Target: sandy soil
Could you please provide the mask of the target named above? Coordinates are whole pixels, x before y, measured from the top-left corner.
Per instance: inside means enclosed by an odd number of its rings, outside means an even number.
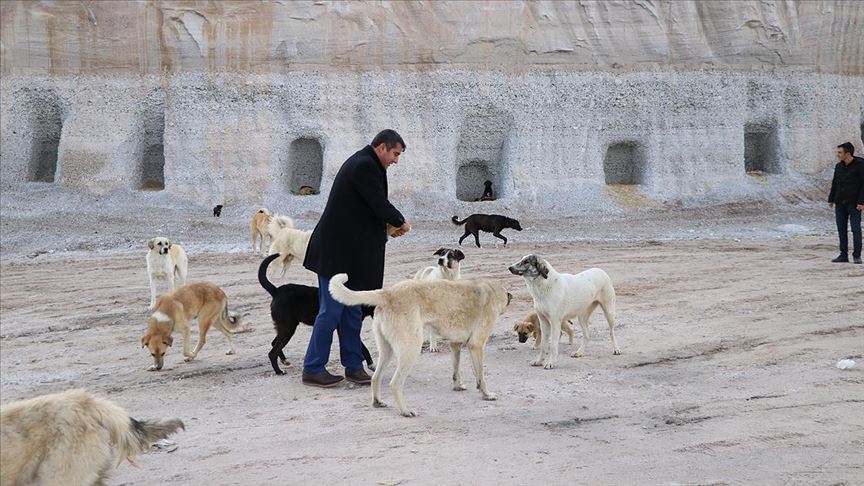
[[[236,335],[237,355],[225,356],[225,338],[214,332],[196,362],[183,364],[178,346],[170,350],[162,373],[146,372],[150,357],[139,345],[149,296],[140,234],[148,232],[135,217],[107,221],[115,236],[93,237],[94,247],[87,247],[88,235],[105,227],[85,219],[67,222],[62,236],[40,236],[28,222],[67,218],[63,213],[18,213],[6,199],[0,286],[0,382],[4,401],[81,386],[115,400],[139,418],[163,416],[183,418],[188,429],[174,437],[179,447],[174,452],[154,451],[139,458],[140,470],[125,464],[115,470],[113,484],[383,484],[746,484],[861,484],[864,473],[864,304],[864,268],[827,263],[836,252],[830,219],[816,208],[768,214],[715,210],[699,221],[686,212],[622,217],[604,225],[579,221],[532,223],[505,248],[467,248],[463,275],[500,278],[514,294],[514,302],[499,322],[487,348],[487,379],[499,401],[483,402],[476,391],[452,392],[449,386],[450,351],[423,355],[406,384],[406,400],[421,416],[406,420],[390,409],[373,409],[369,387],[343,386],[327,391],[301,386],[299,373],[311,328],[302,327],[285,350],[291,364],[285,376],[274,376],[266,357],[272,337],[268,297],[254,278],[259,258],[246,251],[244,216],[200,223],[216,235],[185,233],[192,279],[206,279],[221,285],[253,331]],[[618,338],[624,355],[613,356],[602,314],[591,318],[592,339],[583,358],[570,358],[565,338],[557,370],[530,368],[531,344],[519,344],[511,328],[533,305],[522,279],[508,274],[505,267],[530,251],[542,254],[561,272],[602,266],[612,277],[619,295]],[[388,249],[387,285],[412,275],[441,244],[453,244],[461,232],[451,226],[428,224]],[[852,371],[835,369],[836,360],[852,357],[860,362]],[[291,280],[312,283],[313,275],[293,266]],[[369,326],[364,326],[363,339],[376,355]],[[330,370],[340,371],[337,343]],[[463,375],[470,384],[470,365],[463,359]],[[226,247],[209,248],[211,241],[222,241]]]

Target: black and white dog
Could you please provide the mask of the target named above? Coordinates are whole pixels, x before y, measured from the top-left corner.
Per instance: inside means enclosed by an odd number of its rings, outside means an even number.
[[[496,237],[504,241],[506,246],[508,239],[499,233],[504,229],[511,228],[522,232],[521,224],[516,220],[505,216],[497,215],[474,214],[461,221],[458,220],[457,216],[453,216],[451,220],[455,225],[465,225],[465,233],[458,241],[460,246],[465,238],[473,234],[476,246],[480,248],[479,235],[479,231],[490,232]]]
[[[220,217],[222,211],[223,205],[219,204],[220,205],[216,205],[213,209],[213,216],[216,217]]]
[[[271,309],[271,315],[277,334],[271,344],[272,348],[268,354],[269,359],[274,370],[277,375],[285,374],[277,365],[277,356],[284,366],[290,365],[282,351],[293,336],[300,322],[312,326],[319,312],[319,296],[317,287],[294,284],[288,284],[277,287],[270,282],[267,277],[267,270],[271,262],[280,256],[276,253],[269,256],[263,260],[259,267],[258,277],[260,285],[272,296]],[[369,350],[361,343],[365,361],[371,370],[375,369]],[[371,309],[364,307],[364,317],[373,313]]]

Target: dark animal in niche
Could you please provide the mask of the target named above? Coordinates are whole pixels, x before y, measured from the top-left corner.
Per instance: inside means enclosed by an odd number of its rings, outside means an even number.
[[[267,277],[267,268],[274,259],[278,258],[279,254],[275,253],[264,259],[259,267],[258,277],[260,285],[272,296],[271,309],[271,315],[277,334],[271,344],[271,348],[268,357],[277,376],[285,373],[278,367],[277,358],[286,366],[290,364],[284,355],[283,350],[293,336],[300,322],[312,326],[319,312],[319,303],[318,288],[309,286],[294,284],[288,284],[277,287],[270,282]],[[374,364],[369,351],[361,342],[363,355],[368,367],[374,371]],[[374,308],[363,307],[363,316],[372,315]]]
[[[299,195],[315,195],[319,194],[319,191],[310,186],[301,186],[297,193]]]
[[[221,205],[216,205],[213,209],[213,216],[216,217],[221,217],[221,213],[222,211],[223,205],[219,204]]]
[[[465,233],[459,240],[460,246],[466,237],[473,234],[476,246],[480,248],[479,235],[479,231],[490,232],[496,237],[504,241],[506,246],[508,239],[499,233],[504,229],[511,228],[522,232],[522,227],[517,220],[505,216],[497,215],[473,214],[460,222],[457,216],[453,216],[451,220],[455,225],[465,225]]]
[[[495,199],[494,194],[492,187],[492,181],[486,180],[484,183],[484,190],[483,195],[479,198],[474,201],[491,201]]]

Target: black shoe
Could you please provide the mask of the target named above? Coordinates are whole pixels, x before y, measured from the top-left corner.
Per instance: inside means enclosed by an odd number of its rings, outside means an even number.
[[[836,263],[848,263],[849,261],[848,256],[842,255],[840,255],[837,257],[830,261]]]
[[[351,371],[346,369],[345,375],[348,380],[352,382],[357,384],[366,385],[371,383],[371,377],[366,373],[364,369],[361,368],[356,370]]]
[[[303,373],[302,378],[302,383],[305,385],[326,388],[332,387],[336,385],[344,379],[344,377],[330,374],[327,370],[317,373]]]
[[[862,264],[862,260],[861,257],[858,257],[853,259],[854,264]]]

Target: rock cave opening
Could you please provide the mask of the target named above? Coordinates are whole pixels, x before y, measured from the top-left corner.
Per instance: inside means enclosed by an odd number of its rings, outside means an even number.
[[[605,181],[607,185],[638,185],[643,183],[645,174],[646,162],[644,152],[639,144],[633,141],[624,141],[610,144],[605,154],[603,163],[604,169]]]
[[[323,169],[323,150],[319,140],[312,138],[303,137],[294,140],[290,145],[289,154],[289,164],[287,172],[286,183],[290,192],[296,195],[310,195],[319,193],[321,184]]]
[[[745,172],[752,173],[778,174],[782,172],[779,159],[777,130],[776,125],[769,123],[751,123],[744,126],[744,158]]]

